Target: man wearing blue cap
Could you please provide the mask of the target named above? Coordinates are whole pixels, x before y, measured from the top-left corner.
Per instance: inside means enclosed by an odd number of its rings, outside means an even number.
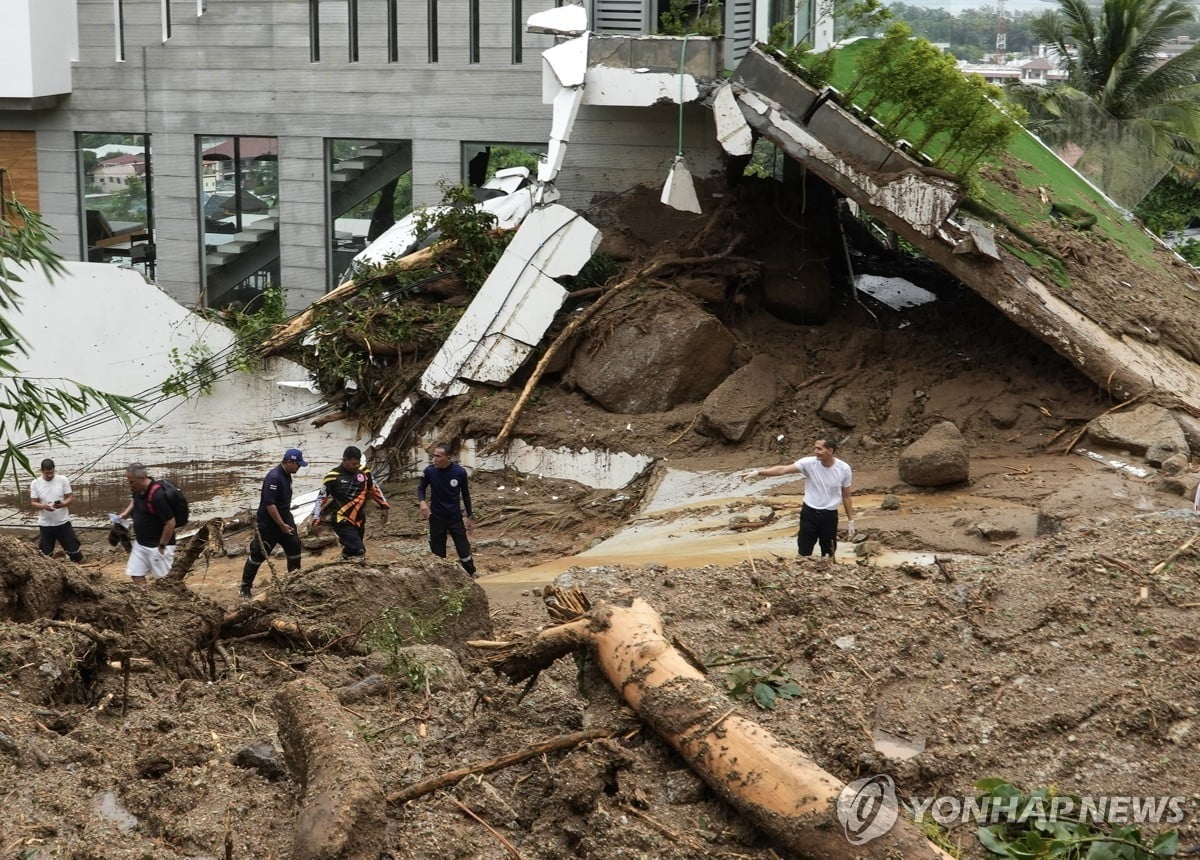
[[[286,555],[287,571],[292,572],[301,568],[301,544],[291,510],[292,490],[292,477],[299,469],[308,465],[299,449],[291,448],[284,452],[281,463],[268,472],[263,482],[256,518],[256,534],[250,545],[249,555],[243,569],[240,593],[243,598],[251,598],[251,589],[259,568],[276,545],[282,545]]]

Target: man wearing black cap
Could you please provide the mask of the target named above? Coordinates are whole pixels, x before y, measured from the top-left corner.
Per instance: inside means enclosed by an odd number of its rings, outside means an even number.
[[[47,458],[42,461],[40,467],[41,477],[33,479],[30,486],[30,499],[32,508],[38,512],[39,538],[39,549],[44,555],[51,556],[56,542],[61,545],[71,561],[78,563],[83,561],[80,543],[71,524],[68,509],[73,500],[73,493],[68,478],[56,475],[54,460]]]
[[[325,522],[332,523],[343,550],[343,560],[365,555],[364,535],[366,502],[370,497],[382,511],[381,520],[386,524],[390,507],[386,499],[367,468],[361,466],[361,450],[354,446],[345,448],[341,465],[328,473],[324,479],[321,492],[313,512],[313,532],[317,533]]]
[[[251,589],[259,568],[276,545],[282,545],[286,554],[287,572],[292,572],[301,568],[301,545],[291,510],[292,490],[292,477],[299,469],[308,465],[299,449],[291,448],[284,452],[281,463],[269,471],[263,481],[256,518],[256,534],[251,543],[248,557],[243,569],[240,593],[242,598],[251,598]]]

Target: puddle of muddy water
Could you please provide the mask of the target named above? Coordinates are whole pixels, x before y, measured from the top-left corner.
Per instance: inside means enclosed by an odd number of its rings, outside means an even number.
[[[608,566],[639,567],[655,563],[670,568],[696,568],[708,565],[730,566],[751,560],[796,558],[797,549],[798,512],[803,500],[801,495],[761,495],[761,491],[794,480],[796,476],[745,483],[734,473],[693,473],[669,470],[650,492],[639,517],[615,535],[577,555],[548,561],[528,568],[484,577],[479,581],[494,603],[515,601],[523,590],[552,582],[558,575],[573,567],[585,568]],[[882,549],[865,563],[881,566],[907,565],[934,566],[934,553]],[[738,529],[731,524],[735,516],[768,506],[775,509],[776,517],[761,527]],[[868,529],[882,496],[855,496],[858,527]],[[859,563],[854,544],[843,540],[835,551],[837,563]],[[942,554],[938,557],[960,560],[968,556]]]

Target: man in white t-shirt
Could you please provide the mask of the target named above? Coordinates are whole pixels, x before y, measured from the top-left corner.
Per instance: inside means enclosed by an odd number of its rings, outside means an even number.
[[[798,535],[798,551],[800,556],[809,556],[819,541],[822,557],[833,557],[836,546],[839,505],[844,506],[847,518],[847,530],[850,537],[855,535],[854,518],[851,495],[852,470],[848,464],[835,456],[837,444],[832,438],[816,439],[812,456],[804,457],[792,463],[751,470],[742,476],[744,480],[798,473],[805,478],[805,490]]]
[[[73,494],[68,478],[56,475],[54,460],[47,458],[42,461],[40,468],[41,475],[30,483],[30,497],[31,507],[38,512],[39,538],[39,549],[46,556],[52,555],[56,541],[74,563],[82,562],[83,558],[79,541],[70,522],[69,507],[73,500]]]

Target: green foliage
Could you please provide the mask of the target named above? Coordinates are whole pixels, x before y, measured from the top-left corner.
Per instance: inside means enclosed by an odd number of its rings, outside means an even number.
[[[766,672],[752,665],[739,665],[722,675],[731,697],[752,701],[758,707],[765,710],[772,710],[779,699],[792,699],[802,694],[802,690],[794,677],[780,664]]]
[[[287,317],[283,290],[278,285],[267,288],[243,307],[228,307],[216,312],[220,320],[235,333],[236,346],[227,363],[227,370],[246,372],[250,371],[259,364],[258,347]]]
[[[462,588],[440,596],[440,605],[430,614],[419,614],[398,608],[386,610],[364,635],[364,643],[369,649],[386,655],[388,659],[385,670],[390,674],[405,677],[412,691],[420,691],[441,672],[439,668],[428,666],[404,653],[404,649],[412,645],[429,643],[439,636],[446,622],[460,615],[464,608],[469,589]]]
[[[793,43],[794,20],[786,20],[777,23],[772,27],[769,36],[768,46],[780,54],[790,68],[812,86],[819,88],[825,86],[833,75],[836,65],[836,56],[832,48],[816,53],[812,51],[811,39],[815,31],[816,22],[797,40]],[[848,38],[862,31],[875,31],[891,18],[891,12],[878,0],[827,0],[828,10],[834,15],[837,32],[842,39]]]
[[[1068,82],[1044,87],[1015,87],[1012,92],[1032,115],[1030,129],[1054,146],[1072,145],[1083,150],[1074,164],[1114,199],[1127,206],[1136,206],[1170,165],[1200,166],[1200,101],[1197,97],[1197,77],[1200,73],[1200,46],[1194,46],[1160,64],[1158,54],[1163,45],[1178,35],[1181,28],[1196,21],[1195,11],[1183,0],[1104,0],[1098,8],[1076,0],[1058,0],[1058,9],[1035,18],[1030,29],[1038,39],[1055,47]]]
[[[986,801],[991,809],[1002,809],[1003,822],[977,829],[976,834],[983,847],[993,854],[1011,858],[1044,858],[1048,860],[1147,860],[1175,856],[1180,848],[1176,831],[1166,831],[1148,843],[1135,825],[1121,826],[1086,820],[1087,816],[1072,819],[1066,810],[1080,810],[1082,803],[1079,797],[1057,793],[1053,788],[1035,789],[1027,795],[1003,779],[990,778],[977,781],[976,787],[982,791],[981,802]]]
[[[994,53],[997,21],[995,6],[982,3],[976,7],[953,12],[945,8],[935,8],[900,2],[889,3],[889,8],[895,18],[908,24],[915,35],[935,43],[949,43],[955,56],[968,61],[976,61]],[[1011,4],[1005,13],[1007,51],[1027,52],[1037,44],[1030,31],[1031,22],[1040,13],[1014,9]]]
[[[417,235],[424,238],[439,234],[441,239],[453,241],[456,246],[450,257],[457,272],[472,292],[477,291],[494,267],[511,238],[511,234],[500,235],[495,230],[496,216],[477,208],[471,190],[463,184],[454,185],[443,180],[438,183],[443,195],[442,207],[420,210],[417,219]]]
[[[1200,220],[1200,185],[1168,174],[1151,191],[1135,209],[1135,213],[1151,231],[1160,236],[1186,229],[1192,221]]]
[[[660,17],[659,34],[671,36],[697,35],[704,36],[719,36],[723,31],[722,4],[716,0],[670,0],[669,7]]]
[[[164,396],[187,396],[193,392],[210,393],[213,384],[220,375],[216,365],[211,347],[204,341],[196,341],[182,354],[178,347],[172,347],[168,358],[175,370],[161,385],[161,390]]]
[[[17,267],[22,264],[40,268],[49,280],[64,273],[60,258],[51,248],[53,236],[37,212],[22,205],[15,196],[0,199],[0,437],[4,440],[0,453],[0,481],[11,478],[15,482],[21,473],[32,473],[29,462],[19,443],[23,437],[40,437],[47,442],[68,444],[60,425],[72,416],[82,414],[94,406],[109,411],[128,426],[134,418],[143,417],[137,409],[139,399],[109,394],[71,380],[34,378],[23,375],[15,362],[28,353],[25,342],[8,317],[21,307],[18,286],[23,281]],[[6,178],[0,168],[0,179]]]
[[[882,121],[881,133],[893,140],[908,139],[918,151],[935,152],[934,164],[966,179],[980,160],[999,154],[1019,130],[1018,122],[996,106],[1003,93],[977,75],[963,76],[950,55],[940,52],[925,39],[913,39],[909,26],[899,21],[889,28],[883,39],[864,49],[859,57],[856,75],[845,95],[845,101],[859,103],[863,112]]]
[[[1183,242],[1175,246],[1174,250],[1178,253],[1191,265],[1196,267],[1200,267],[1200,240],[1192,239]]]
[[[603,286],[620,271],[620,264],[609,255],[598,252],[591,257],[572,281],[572,288],[577,289]]]

